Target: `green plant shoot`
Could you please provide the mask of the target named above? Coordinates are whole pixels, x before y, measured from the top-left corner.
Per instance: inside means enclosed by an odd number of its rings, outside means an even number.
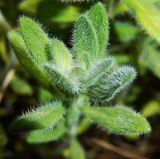
[[[21,17],[19,21],[20,33],[10,32],[8,36],[13,49],[22,66],[27,70],[39,81],[46,87],[50,88],[52,86],[53,93],[58,94],[57,101],[50,102],[39,106],[28,111],[13,121],[11,125],[10,130],[15,133],[28,132],[27,141],[31,143],[37,143],[53,141],[65,136],[67,136],[66,139],[70,146],[69,151],[69,157],[75,159],[75,153],[72,148],[77,147],[77,152],[83,152],[80,158],[84,159],[85,155],[82,148],[76,139],[80,126],[85,120],[86,126],[94,122],[108,132],[123,135],[137,135],[147,133],[151,131],[150,125],[142,115],[127,107],[123,106],[110,106],[109,102],[113,100],[117,95],[131,84],[136,77],[136,71],[132,66],[124,65],[118,65],[115,59],[106,54],[106,47],[108,43],[109,36],[108,17],[103,4],[98,3],[89,10],[78,17],[74,26],[72,40],[72,48],[68,48],[59,40],[55,38],[50,38],[45,32],[43,28],[40,24],[28,17]],[[138,11],[136,16],[139,16]]]

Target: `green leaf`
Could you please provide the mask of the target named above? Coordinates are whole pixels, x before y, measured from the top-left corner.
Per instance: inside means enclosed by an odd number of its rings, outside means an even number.
[[[48,59],[49,56],[47,52],[47,49],[49,45],[49,40],[47,36],[40,25],[41,24],[39,24],[35,22],[31,19],[26,17],[21,17],[20,20],[20,27],[23,38],[26,44],[27,49],[33,59],[38,63],[40,63],[40,64],[45,62],[49,60]]]
[[[24,80],[17,76],[14,76],[14,77],[11,82],[11,86],[13,90],[16,94],[23,95],[32,95],[33,93],[33,91],[31,87],[27,82],[27,81]]]
[[[156,8],[152,3],[151,1],[147,0],[123,0],[124,3],[132,10],[133,10],[135,15],[136,19],[141,26],[146,30],[148,34],[155,38],[159,43],[160,41],[160,18],[160,14],[158,10]]]
[[[73,50],[75,57],[77,61],[78,62],[83,64],[89,65],[90,59],[93,59],[94,56],[98,50],[98,43],[96,34],[94,29],[91,23],[87,17],[86,15],[81,15],[78,19],[76,23],[75,24],[75,29],[73,35]]]
[[[74,77],[71,77],[66,73],[62,70],[58,68],[53,64],[44,64],[44,67],[46,71],[47,72],[49,77],[50,77],[51,81],[55,81],[54,82],[57,86],[59,88],[63,91],[66,92],[70,94],[77,93],[79,91],[78,84],[77,80],[75,79],[72,78]]]
[[[35,130],[30,132],[29,133],[27,136],[27,142],[32,143],[42,143],[47,142],[54,141],[58,139],[65,133],[66,129],[64,123],[64,122],[62,119],[61,121],[57,123],[57,125],[52,128],[43,129],[39,130]]]
[[[112,10],[110,14],[110,17],[111,19],[115,17],[116,16],[123,15],[124,14],[129,10],[127,6],[121,1],[122,2],[118,3],[115,7],[114,5],[114,9],[113,7]]]
[[[58,68],[60,68],[65,71],[69,72],[71,71],[73,66],[72,55],[71,56],[70,52],[62,42],[56,39],[52,41],[51,42],[51,53],[53,57],[54,61],[54,62]]]
[[[55,15],[57,16],[53,16],[52,20],[54,21],[52,22],[56,22],[61,24],[64,23],[69,23],[74,22],[79,14],[79,9],[75,6],[68,6],[68,5],[62,9],[60,10],[62,11],[57,12],[59,13]]]
[[[38,91],[38,98],[40,103],[44,103],[50,101],[54,101],[52,100],[56,97],[53,96],[53,92],[52,94],[49,90],[43,88],[39,88]]]
[[[84,133],[86,131],[87,131],[91,124],[91,120],[87,117],[84,117],[79,123],[77,126],[77,133],[78,135]]]
[[[85,151],[84,150],[80,144],[76,139],[72,139],[70,143],[69,154],[69,159],[85,159],[86,158],[85,155]]]
[[[20,3],[19,7],[21,10],[26,11],[33,14],[36,14],[38,7],[39,3],[44,0],[24,0]]]
[[[115,25],[115,30],[120,41],[123,42],[129,42],[135,38],[138,32],[139,31],[137,27],[129,23],[123,22],[116,22]]]
[[[65,113],[65,109],[63,108],[62,103],[58,102],[52,102],[54,103],[49,103],[45,105],[41,105],[41,106],[35,109],[32,109],[32,110],[25,113],[19,117],[12,123],[10,128],[11,132],[15,132],[16,133],[28,131],[33,130],[48,128],[50,128],[54,127],[57,122],[62,118]]]
[[[151,117],[155,115],[160,114],[160,102],[157,100],[150,100],[149,102],[144,105],[142,111],[141,111],[144,116],[147,117]]]
[[[73,50],[75,57],[79,63],[80,63],[87,66],[90,65],[91,62],[96,59],[96,60],[101,58],[104,57],[105,53],[105,49],[108,38],[108,25],[106,13],[104,8],[102,4],[100,2],[93,7],[86,13],[80,16],[77,20],[75,24],[75,26],[73,34]]]
[[[117,94],[125,88],[135,79],[136,75],[135,69],[131,67],[127,66],[122,66],[118,68],[113,69],[111,73],[107,73],[98,80],[96,84],[91,87],[89,87],[88,93],[91,99],[95,100],[93,101],[106,102],[111,101]]]
[[[94,86],[98,81],[99,83],[99,79],[103,77],[101,76],[105,76],[103,75],[106,74],[110,73],[113,69],[114,68],[116,68],[117,67],[114,58],[106,58],[96,63],[85,73],[84,78],[83,80],[82,78],[82,89],[90,89],[90,87]]]
[[[160,78],[160,57],[159,44],[154,42],[155,41],[147,40],[146,40],[143,45],[143,49],[140,55],[139,59],[139,63],[141,67],[141,69],[144,68],[148,68],[156,77]]]
[[[141,115],[135,112],[131,109],[123,106],[118,106],[114,107],[108,107],[104,108],[92,107],[87,107],[82,109],[82,110],[86,116],[95,122],[100,126],[105,129],[111,133],[122,134],[120,135],[140,134],[147,133],[151,131],[150,125],[148,123],[145,118]]]
[[[24,41],[21,35],[13,31],[12,31],[8,33],[8,37],[14,52],[16,55],[19,61],[26,70],[32,74],[32,76],[33,76],[38,80],[44,84],[48,84],[48,80],[47,76],[46,76],[44,71],[42,69],[31,56],[27,51]]]
[[[108,19],[107,15],[106,10],[102,3],[98,3],[90,9],[86,14],[89,19],[91,22],[95,30],[98,41],[98,52],[96,53],[96,57],[94,58],[103,58],[105,56],[106,52],[105,51],[107,42],[108,44],[109,36],[109,32]]]
[[[120,64],[129,63],[130,61],[130,57],[129,56],[122,53],[123,54],[118,54],[114,55],[114,57],[117,63]]]

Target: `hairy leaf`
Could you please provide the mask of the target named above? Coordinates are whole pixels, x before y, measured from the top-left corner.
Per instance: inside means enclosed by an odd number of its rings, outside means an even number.
[[[98,62],[94,62],[96,63],[88,70],[84,76],[84,79],[82,81],[82,89],[86,89],[90,87],[95,85],[98,81],[99,83],[99,79],[101,79],[104,75],[104,74],[108,73],[107,74],[111,72],[113,69],[113,68],[115,69],[117,67],[114,58],[106,58]]]
[[[35,61],[28,52],[26,48],[26,46],[23,39],[21,35],[13,31],[11,31],[10,33],[9,31],[8,37],[14,52],[16,55],[19,61],[26,70],[31,73],[34,77],[40,81],[45,84],[48,84],[48,79],[41,67],[36,63],[36,59]]]
[[[96,58],[101,58],[105,56],[105,53],[106,45],[109,39],[108,21],[108,19],[107,14],[105,8],[102,4],[103,3],[98,3],[90,9],[86,14],[89,19],[91,22],[95,30],[97,36],[98,44],[98,53],[97,51],[95,59]]]
[[[31,19],[26,17],[21,17],[20,20],[20,27],[23,38],[26,44],[27,49],[29,52],[32,58],[38,63],[43,63],[47,61],[48,61],[48,56],[49,56],[47,52],[47,48],[49,45],[49,40],[47,36],[44,32],[39,24],[35,22]]]
[[[92,60],[94,56],[98,50],[98,43],[96,33],[90,21],[86,15],[81,15],[78,19],[75,25],[75,29],[73,35],[73,51],[78,62],[83,64],[85,62],[87,66],[90,60],[91,58]],[[88,63],[86,63],[87,61]]]
[[[27,136],[27,142],[32,143],[43,143],[45,142],[54,141],[58,139],[65,133],[66,130],[63,119],[62,121],[58,122],[57,125],[52,128],[48,128],[44,129],[31,131]]]
[[[54,62],[56,65],[58,67],[65,71],[70,72],[73,66],[72,56],[69,51],[64,44],[60,41],[55,39],[55,41],[54,39],[51,43],[51,51],[54,61]]]
[[[79,90],[78,86],[78,82],[74,79],[71,77],[66,73],[62,70],[56,67],[55,65],[51,64],[45,64],[44,67],[46,71],[50,77],[51,80],[54,81],[58,88],[60,88],[62,91],[70,93],[70,94],[77,93]]]
[[[102,4],[98,3],[93,7],[86,13],[80,16],[77,20],[75,24],[75,26],[73,34],[73,50],[75,57],[79,63],[85,64],[86,66],[90,65],[91,62],[92,64],[92,60],[103,57],[105,53],[105,49],[108,38],[108,32],[107,27],[108,25],[106,13],[104,8]]]
[[[41,105],[41,106],[37,108],[32,110],[25,113],[21,116],[16,119],[11,125],[10,130],[15,133],[28,131],[33,130],[48,128],[52,128],[63,116],[65,114],[65,110],[62,105],[62,103],[58,102],[52,102],[54,103],[49,103],[45,105]]]
[[[117,69],[113,70],[111,73],[107,73],[99,79],[95,85],[91,87],[89,87],[88,93],[92,100],[102,102],[107,102],[111,100],[121,91],[125,88],[135,79],[136,73],[134,68],[127,66],[122,66]]]
[[[135,16],[137,20],[140,24],[147,32],[148,33],[153,37],[159,42],[160,42],[160,18],[160,14],[159,12],[153,4],[148,0],[123,0],[123,1],[130,9],[134,11]]]
[[[117,106],[115,107],[109,107],[103,108],[93,107],[89,107],[83,108],[83,111],[87,117],[88,117],[95,122],[100,126],[112,133],[120,134],[124,135],[137,134],[147,133],[151,130],[150,126],[146,120],[143,116],[135,112],[131,109],[123,106]]]

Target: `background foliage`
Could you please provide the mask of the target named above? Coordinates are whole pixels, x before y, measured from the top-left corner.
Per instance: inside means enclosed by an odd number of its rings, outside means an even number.
[[[137,4],[130,3],[135,1],[130,1],[124,0],[120,1],[116,0],[103,0],[103,2],[109,15],[110,27],[110,38],[108,52],[116,58],[120,64],[132,64],[137,70],[138,76],[133,85],[116,98],[115,104],[124,104],[132,106],[138,111],[142,112],[150,121],[153,131],[148,135],[140,137],[124,137],[108,134],[95,126],[88,129],[85,134],[79,136],[79,138],[87,150],[87,158],[105,158],[106,156],[112,158],[125,158],[110,151],[105,151],[92,145],[90,147],[92,137],[95,137],[108,141],[117,146],[132,152],[137,152],[142,155],[155,159],[160,154],[159,149],[160,147],[159,142],[160,138],[159,133],[160,129],[159,124],[160,102],[159,98],[160,94],[159,77],[160,79],[160,69],[159,26],[159,14],[160,0],[151,0],[147,2],[144,0]],[[7,32],[11,30],[20,30],[17,27],[17,19],[22,15],[30,16],[36,19],[45,26],[49,34],[56,35],[59,39],[63,40],[68,47],[71,47],[71,43],[69,39],[72,33],[73,23],[78,15],[82,12],[86,10],[97,1],[93,1],[80,3],[67,3],[56,0],[7,0],[0,0],[0,158],[32,158],[36,157],[41,158],[53,158],[53,156],[62,157],[58,153],[62,150],[57,148],[57,144],[61,144],[62,147],[67,146],[61,141],[55,143],[35,145],[30,145],[25,142],[23,135],[19,136],[13,135],[9,132],[8,127],[12,120],[17,114],[21,114],[21,110],[26,110],[29,105],[36,105],[39,103],[44,103],[55,98],[48,90],[39,86],[35,80],[20,66],[10,48],[7,38]],[[80,146],[74,140],[71,144],[73,148]],[[67,150],[62,154],[66,156],[68,152],[74,150]],[[152,29],[151,29],[147,26],[152,26]],[[155,32],[152,32],[153,28]],[[140,6],[145,6],[144,8]]]

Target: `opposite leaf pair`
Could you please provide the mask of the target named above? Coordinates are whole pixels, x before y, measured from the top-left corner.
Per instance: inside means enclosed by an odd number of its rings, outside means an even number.
[[[114,98],[120,91],[128,86],[132,82],[136,75],[134,68],[127,66],[119,66],[112,57],[106,57],[106,45],[108,41],[108,21],[104,6],[100,3],[98,3],[87,12],[79,17],[76,22],[75,25],[72,39],[73,47],[70,51],[60,40],[50,38],[45,34],[40,25],[29,18],[25,17],[20,18],[20,26],[21,34],[13,32],[9,33],[9,38],[14,51],[22,65],[32,73],[36,79],[40,80],[44,84],[54,89],[53,93],[56,93],[61,102],[55,102],[47,104],[38,108],[34,111],[29,112],[16,119],[11,126],[12,132],[29,131],[28,141],[33,142],[41,142],[53,140],[55,139],[55,133],[59,138],[66,131],[70,136],[75,137],[77,132],[74,130],[78,128],[82,113],[84,118],[88,118],[92,121],[96,122],[97,124],[113,133],[124,134],[138,134],[150,132],[150,127],[147,121],[140,114],[136,114],[133,110],[125,107],[96,107],[92,107],[90,103],[106,103]],[[38,138],[38,136],[42,136],[42,138]],[[59,131],[64,132],[61,134]],[[61,125],[59,129],[59,124]]]

